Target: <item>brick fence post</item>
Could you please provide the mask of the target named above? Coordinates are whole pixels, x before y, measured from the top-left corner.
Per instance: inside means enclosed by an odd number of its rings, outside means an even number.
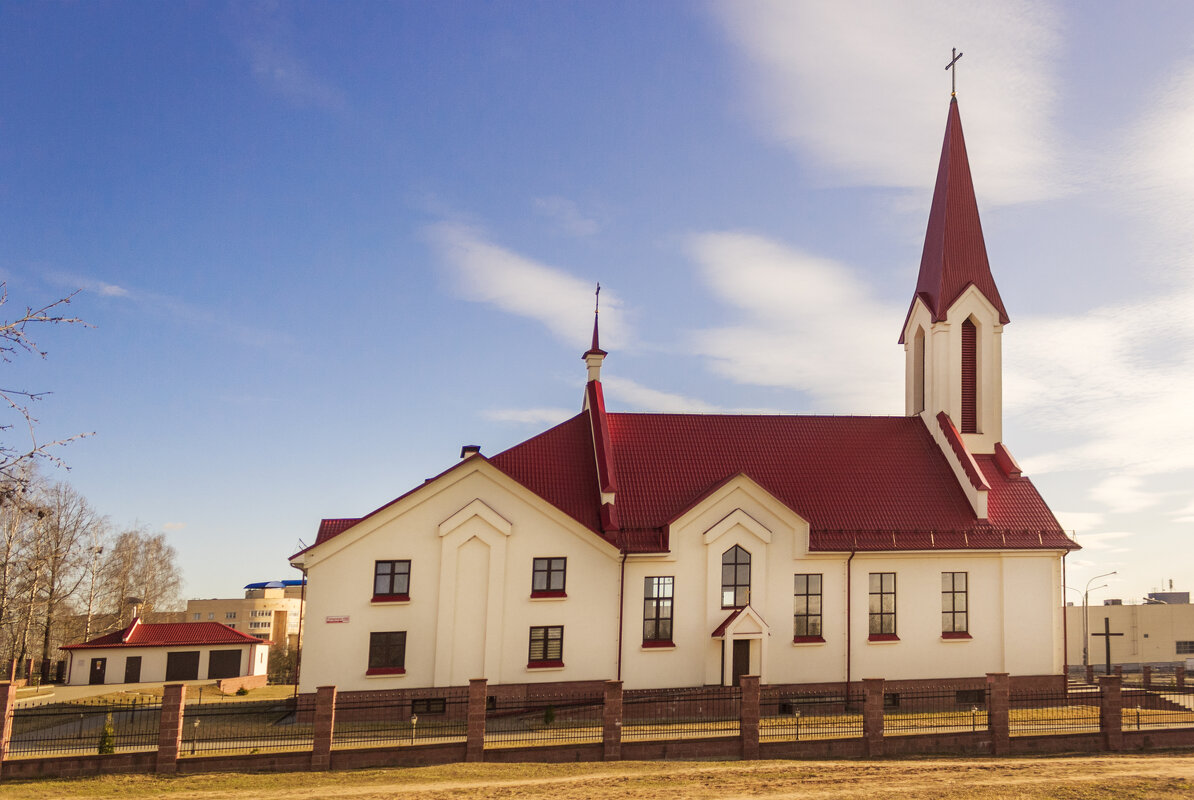
[[[1088,684],[1095,684],[1094,672],[1094,668],[1092,664],[1087,664],[1085,668],[1085,682]]]
[[[1185,687],[1185,665],[1180,664],[1175,667],[1175,684],[1179,689]]]
[[[1152,667],[1148,665],[1144,665],[1142,668],[1142,680],[1144,689],[1150,689],[1152,684]]]
[[[186,691],[186,684],[177,683],[164,685],[163,690],[155,768],[157,774],[174,774],[177,770],[177,762],[181,745]]]
[[[868,757],[876,757],[884,755],[884,679],[867,678],[863,680],[864,692],[863,725],[864,755]]]
[[[10,682],[0,683],[0,776],[3,772],[3,762],[7,757],[11,734],[13,714],[16,692],[16,686]]]
[[[606,681],[604,686],[603,709],[603,760],[610,761],[616,761],[621,759],[620,751],[623,710],[623,690],[621,681]]]
[[[1008,673],[987,673],[988,697],[988,730],[991,736],[991,755],[1004,756],[1010,751],[1010,723],[1009,719],[1010,703],[1010,683]]]
[[[484,749],[486,714],[487,679],[470,679],[468,700],[467,721],[466,762],[480,762],[484,760]]]
[[[1122,722],[1122,679],[1119,675],[1105,676],[1100,679],[1101,695],[1101,701],[1099,713],[1100,730],[1103,735],[1105,749],[1111,751],[1120,751],[1123,745]]]
[[[740,676],[740,685],[741,694],[740,705],[740,738],[742,751],[741,758],[745,760],[757,760],[759,756],[760,689],[759,676],[745,676]]]
[[[315,702],[313,733],[313,747],[311,761],[311,770],[325,771],[330,769],[330,756],[333,738],[337,692],[335,685],[317,687]]]

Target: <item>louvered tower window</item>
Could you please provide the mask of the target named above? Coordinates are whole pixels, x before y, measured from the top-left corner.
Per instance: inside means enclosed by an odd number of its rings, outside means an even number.
[[[978,433],[977,424],[977,330],[971,319],[967,318],[962,325],[961,390],[962,399],[961,418],[961,433]]]
[[[925,334],[923,328],[918,327],[913,342],[913,411],[920,414],[925,408]]]

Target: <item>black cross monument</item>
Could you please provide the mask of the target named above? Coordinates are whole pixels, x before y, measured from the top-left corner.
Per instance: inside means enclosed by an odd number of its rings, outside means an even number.
[[[1123,636],[1123,633],[1112,633],[1110,630],[1109,618],[1104,617],[1104,632],[1099,632],[1091,633],[1091,636],[1097,636],[1104,637],[1105,644],[1106,666],[1106,674],[1111,675],[1111,637],[1116,636]]]

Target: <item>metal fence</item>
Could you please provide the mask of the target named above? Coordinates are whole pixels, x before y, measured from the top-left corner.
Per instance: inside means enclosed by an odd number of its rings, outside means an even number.
[[[741,692],[739,687],[711,687],[697,690],[673,690],[627,693],[623,699],[623,719],[621,738],[623,742],[657,740],[668,740],[722,736],[738,736],[740,732]]]
[[[161,707],[159,702],[131,700],[127,702],[103,703],[61,703],[14,708],[9,754],[10,758],[51,755],[115,753],[157,749]]]
[[[901,735],[935,733],[954,733],[982,731],[988,729],[988,692],[986,688],[974,689],[917,689],[886,693],[884,697],[884,716],[883,727],[885,735]]]
[[[468,688],[446,688],[433,697],[412,698],[393,695],[380,697],[365,695],[344,695],[337,696],[332,747],[386,746],[424,744],[436,744],[465,741],[467,734]]]
[[[1100,727],[1100,708],[1102,700],[1102,691],[1096,688],[1055,691],[1013,691],[1009,698],[1009,732],[1013,736],[1099,732]]]
[[[1150,690],[1124,689],[1123,694],[1122,727],[1125,731],[1138,730],[1194,727],[1194,687],[1179,689],[1172,687],[1156,688]]]
[[[186,705],[184,711],[180,756],[219,753],[253,753],[265,751],[296,751],[313,749],[314,695],[303,695],[279,700],[222,702]]]
[[[862,737],[863,732],[863,695],[859,693],[796,694],[789,690],[767,688],[762,690],[760,700],[760,740],[806,740]]]
[[[603,741],[604,694],[591,694],[554,698],[488,697],[485,727],[485,747],[539,746],[557,744],[575,744],[598,743]]]

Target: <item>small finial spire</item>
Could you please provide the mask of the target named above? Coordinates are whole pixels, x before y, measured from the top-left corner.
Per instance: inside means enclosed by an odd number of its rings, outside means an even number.
[[[594,323],[592,341],[590,350],[584,354],[583,358],[588,366],[588,381],[600,380],[600,366],[607,353],[600,348],[599,339],[599,329],[598,325],[600,284],[597,282],[595,298]]]
[[[950,63],[946,65],[945,70],[952,70],[951,77],[951,97],[956,97],[956,77],[957,71],[955,66],[958,61],[964,54],[958,52],[956,48],[952,48],[953,57]]]

